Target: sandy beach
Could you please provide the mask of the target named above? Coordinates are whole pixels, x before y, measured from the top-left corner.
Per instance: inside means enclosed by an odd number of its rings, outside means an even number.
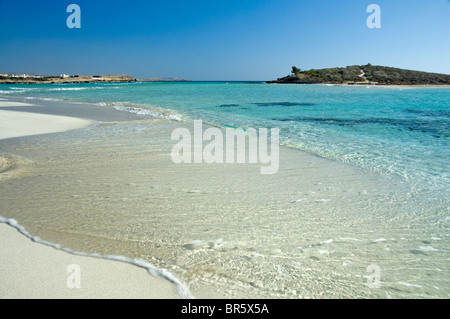
[[[91,121],[69,117],[58,116],[52,115],[31,113],[8,111],[2,110],[0,113],[0,139],[11,138],[15,137],[59,132],[86,127],[92,123]],[[3,104],[0,100],[0,108]]]
[[[85,256],[79,256],[35,242],[21,234],[18,230],[4,223],[0,223],[1,252],[0,265],[0,281],[2,285],[0,292],[0,298],[5,299],[67,299],[83,299],[87,298],[102,299],[118,298],[135,299],[158,299],[181,298],[176,290],[176,286],[171,284],[166,280],[150,275],[146,269],[123,262]],[[75,276],[79,275],[79,279]]]
[[[3,139],[16,137],[61,132],[86,127],[94,122],[88,120],[65,116],[60,116],[44,114],[23,112],[15,112],[14,107],[33,107],[33,104],[0,99],[0,108],[11,108],[11,111],[7,110],[0,110],[0,139]]]
[[[179,286],[166,279],[159,278],[150,272],[156,269],[147,269],[146,263],[141,267],[130,264],[131,260],[125,262],[106,259],[100,257],[84,256],[52,247],[54,244],[47,243],[21,233],[22,227],[12,222],[14,228],[7,223],[11,220],[0,219],[0,279],[1,285],[0,298],[7,299],[20,299],[43,298],[55,299],[66,298],[72,299],[89,298],[101,299],[106,298],[119,298],[176,299],[189,296],[188,292],[180,290]],[[35,113],[0,110],[0,139],[14,138],[35,135],[61,132],[83,128],[95,123],[95,121],[72,117]],[[0,98],[0,108],[35,107],[31,103],[16,102]],[[0,173],[5,173],[11,168],[8,161],[0,157]],[[70,275],[79,275],[79,279],[74,278]]]

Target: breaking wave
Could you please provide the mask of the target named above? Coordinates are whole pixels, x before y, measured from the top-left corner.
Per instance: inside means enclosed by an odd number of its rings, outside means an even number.
[[[108,106],[120,111],[128,112],[140,115],[146,115],[150,116],[154,118],[158,118],[176,121],[182,121],[182,117],[181,115],[170,110],[161,108],[155,107],[150,108],[149,106],[145,105],[140,105],[121,102],[115,102],[111,103],[107,102],[101,102],[96,105],[104,106]]]

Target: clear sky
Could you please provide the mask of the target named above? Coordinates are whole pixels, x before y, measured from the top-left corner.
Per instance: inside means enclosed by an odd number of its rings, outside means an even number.
[[[424,71],[450,74],[450,0],[212,0],[147,0],[143,1],[105,0],[0,0],[0,72],[24,72],[44,74],[128,74],[139,78],[150,77],[174,77],[198,80],[271,80],[288,74],[293,65],[303,69],[334,67],[369,63]],[[68,4],[79,4],[81,11],[81,29],[69,29],[66,24]],[[381,7],[381,29],[369,29],[365,23],[369,15],[366,11],[367,6],[373,3]]]

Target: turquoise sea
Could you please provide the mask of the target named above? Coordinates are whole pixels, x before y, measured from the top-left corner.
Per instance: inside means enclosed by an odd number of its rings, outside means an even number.
[[[32,234],[77,250],[139,258],[161,269],[166,269],[188,286],[195,297],[292,298],[446,298],[450,296],[449,268],[450,216],[450,88],[388,87],[316,85],[276,85],[259,82],[137,82],[97,84],[2,85],[0,95],[33,104],[21,110],[33,112],[50,105],[54,108],[65,108],[64,114],[87,114],[86,109],[135,117],[127,113],[118,113],[111,110],[148,115],[137,120],[98,122],[85,129],[61,133],[1,140],[0,154],[15,165],[18,178],[5,179],[0,185],[0,209],[6,218],[15,218]],[[171,133],[178,127],[192,127],[192,119],[220,127],[280,128],[280,171],[272,175],[259,175],[259,168],[242,165],[176,165],[170,161]],[[366,286],[371,269],[381,268],[381,290]],[[173,121],[153,121],[146,117],[169,119]],[[20,105],[8,110],[20,110]]]
[[[125,111],[146,114],[178,120],[189,119],[201,119],[205,122],[216,125],[231,125],[245,128],[278,127],[282,144],[335,160],[352,164],[375,173],[396,175],[419,184],[441,188],[448,188],[450,181],[450,88],[372,87],[331,86],[323,85],[276,85],[257,82],[137,82],[132,83],[27,85],[9,85],[0,87],[0,95],[15,96],[27,96],[97,103]]]

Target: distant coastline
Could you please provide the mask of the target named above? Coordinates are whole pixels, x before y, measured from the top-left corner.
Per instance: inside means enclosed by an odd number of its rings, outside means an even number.
[[[81,76],[77,75],[71,76],[66,75],[54,76],[29,76],[24,74],[20,76],[0,76],[0,84],[51,84],[55,83],[60,84],[68,84],[91,83],[100,83],[147,82],[188,82],[191,80],[181,79],[169,79],[159,78],[139,79],[126,75],[99,75]]]

